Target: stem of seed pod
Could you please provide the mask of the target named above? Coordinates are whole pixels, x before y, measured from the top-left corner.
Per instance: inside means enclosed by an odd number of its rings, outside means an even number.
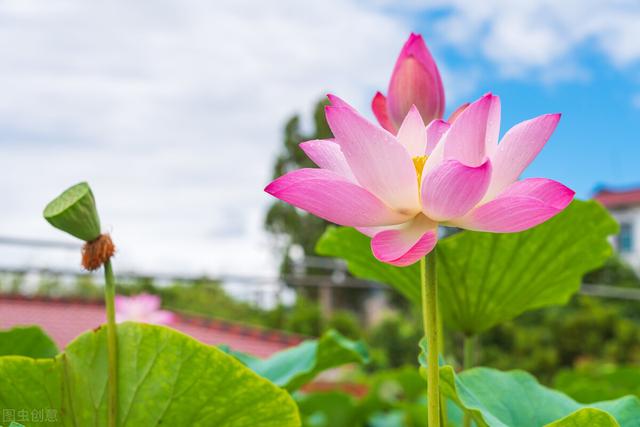
[[[117,357],[118,353],[117,346],[117,335],[115,317],[115,281],[111,261],[107,260],[104,264],[105,282],[105,296],[107,319],[107,331],[108,363],[108,427],[116,427],[117,421],[117,374],[118,370],[117,365]]]
[[[431,252],[424,257],[420,262],[422,293],[422,305],[423,323],[427,340],[427,384],[428,414],[428,427],[440,427],[439,380],[439,365],[438,361],[439,331],[437,301],[436,253],[435,247]]]

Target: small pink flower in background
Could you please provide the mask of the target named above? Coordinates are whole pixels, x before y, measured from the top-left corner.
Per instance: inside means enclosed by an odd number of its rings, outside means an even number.
[[[162,325],[169,325],[175,322],[175,316],[172,312],[160,309],[161,301],[159,296],[144,293],[129,297],[120,295],[116,295],[115,300],[116,318],[117,322],[132,321]]]
[[[330,105],[326,107],[326,117],[335,139],[307,141],[300,146],[312,161],[320,167],[295,170],[275,180],[265,188],[266,192],[286,202],[336,224],[354,227],[371,238],[372,253],[380,260],[398,266],[405,266],[416,262],[436,246],[438,223],[471,230],[506,233],[523,231],[544,222],[563,210],[573,200],[574,192],[558,182],[543,178],[531,178],[518,181],[520,175],[541,150],[555,129],[560,118],[560,114],[547,114],[520,123],[509,130],[498,145],[500,121],[500,101],[497,96],[487,94],[460,111],[453,123],[437,120],[431,121],[426,127],[418,108],[411,107],[395,135],[361,117],[353,108],[337,97],[329,95]]]
[[[395,65],[389,84],[387,98],[379,91],[374,97],[372,103],[373,112],[381,125],[391,133],[396,133],[412,106],[416,107],[422,119],[426,123],[442,118],[445,110],[445,96],[443,86],[438,68],[421,36],[412,33],[403,47]]]

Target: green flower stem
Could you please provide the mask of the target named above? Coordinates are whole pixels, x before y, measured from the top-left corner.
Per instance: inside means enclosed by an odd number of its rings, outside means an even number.
[[[466,370],[471,368],[475,365],[475,361],[476,343],[477,337],[474,335],[469,336],[465,335],[463,343],[463,369]]]
[[[439,328],[437,312],[437,291],[436,268],[436,248],[420,260],[420,264],[422,291],[422,301],[423,321],[425,332],[427,339],[427,384],[428,388],[427,392],[428,404],[428,427],[440,427],[439,380],[439,366],[438,359],[439,337]]]
[[[111,261],[107,260],[104,265],[105,281],[105,297],[107,317],[108,371],[108,427],[116,427],[117,421],[117,400],[118,396],[117,389],[117,356],[118,352],[117,345],[117,338],[115,316],[115,281]]]
[[[465,335],[463,343],[463,369],[465,370],[469,369],[473,367],[475,363],[475,351],[477,336],[475,335]],[[463,419],[463,427],[471,427],[471,418],[468,412],[465,411]]]

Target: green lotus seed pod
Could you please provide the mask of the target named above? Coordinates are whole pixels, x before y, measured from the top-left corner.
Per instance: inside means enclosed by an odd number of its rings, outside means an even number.
[[[47,205],[43,213],[46,220],[55,227],[85,241],[92,241],[98,238],[101,233],[100,221],[97,211],[93,194],[89,186],[86,182],[82,182],[69,188]]]

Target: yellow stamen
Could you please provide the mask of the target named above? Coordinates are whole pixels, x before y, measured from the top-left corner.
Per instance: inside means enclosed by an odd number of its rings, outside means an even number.
[[[418,187],[420,187],[422,179],[422,174],[424,166],[428,157],[428,156],[424,155],[422,156],[416,156],[412,158],[416,171],[418,183]]]

